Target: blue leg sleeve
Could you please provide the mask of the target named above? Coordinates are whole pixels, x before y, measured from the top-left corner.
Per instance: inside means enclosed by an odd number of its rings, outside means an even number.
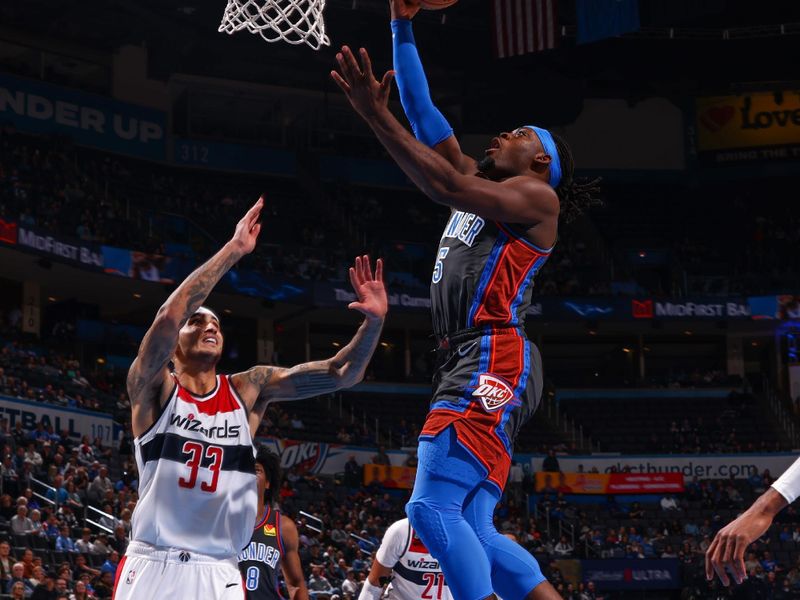
[[[464,509],[464,515],[468,523],[474,530],[491,564],[491,577],[493,589],[504,600],[522,600],[545,579],[535,558],[521,546],[498,532],[493,523],[493,513],[500,496],[499,492],[495,486],[486,483],[480,486],[468,497]]]
[[[452,429],[448,429],[431,441],[421,441],[418,450],[419,463],[412,497],[406,507],[406,512],[413,527],[430,552],[439,562],[453,597],[459,600],[481,600],[493,594],[489,561],[475,532],[465,519],[462,513],[465,498],[483,481],[485,476],[480,465],[459,446]]]
[[[393,20],[391,24],[393,43],[393,56],[395,75],[403,108],[416,138],[428,146],[433,147],[451,136],[454,131],[442,114],[433,104],[426,78],[415,43],[410,20]]]

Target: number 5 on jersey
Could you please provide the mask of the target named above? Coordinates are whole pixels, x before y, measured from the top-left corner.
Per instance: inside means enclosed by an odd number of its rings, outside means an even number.
[[[438,252],[438,253],[433,272],[432,281],[434,284],[438,284],[441,279],[443,275],[443,267],[444,269],[443,261],[447,256],[449,251],[449,247],[441,247]]]
[[[203,445],[197,442],[189,441],[185,441],[182,448],[182,453],[191,455],[185,464],[190,468],[189,478],[180,477],[178,481],[179,486],[184,488],[191,489],[195,487],[197,481],[199,468],[204,457],[212,461],[208,468],[212,473],[211,482],[201,482],[200,489],[207,492],[212,493],[216,491],[219,474],[221,468],[223,455],[223,448],[212,445],[207,446],[204,453]]]

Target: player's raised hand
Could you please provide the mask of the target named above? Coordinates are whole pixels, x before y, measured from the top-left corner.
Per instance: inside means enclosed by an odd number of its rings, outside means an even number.
[[[402,19],[411,20],[421,8],[421,0],[390,0],[391,20]]]
[[[388,300],[383,279],[383,262],[381,258],[376,261],[374,276],[371,268],[369,256],[365,255],[355,258],[354,266],[349,269],[350,280],[357,297],[357,301],[350,303],[347,308],[356,310],[364,314],[368,319],[379,320],[384,318],[388,310]]]
[[[241,256],[247,255],[253,251],[255,247],[256,241],[261,230],[261,223],[258,222],[264,203],[263,195],[247,212],[238,223],[231,241],[237,253]]]
[[[751,543],[763,535],[772,523],[772,516],[761,511],[758,506],[754,505],[744,513],[719,531],[714,538],[705,555],[705,567],[707,580],[712,580],[715,573],[720,579],[724,586],[729,586],[731,577],[738,585],[748,576],[744,562],[745,550]]]
[[[386,107],[391,89],[391,83],[394,76],[394,70],[387,71],[383,76],[380,82],[374,76],[370,58],[366,50],[362,47],[359,52],[361,64],[360,65],[348,46],[343,46],[340,52],[336,55],[339,71],[332,70],[330,75],[344,92],[354,109],[367,120]]]

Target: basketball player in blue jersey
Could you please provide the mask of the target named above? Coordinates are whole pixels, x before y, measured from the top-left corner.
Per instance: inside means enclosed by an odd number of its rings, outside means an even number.
[[[308,592],[302,569],[299,553],[299,538],[296,525],[290,518],[282,514],[275,504],[275,498],[281,482],[280,458],[263,446],[257,449],[256,460],[256,471],[258,494],[258,504],[257,519],[250,542],[238,555],[239,565],[245,587],[246,600],[284,600],[279,590],[278,567],[282,571],[290,600],[309,600]]]
[[[420,435],[419,462],[414,490],[406,511],[414,529],[440,564],[455,600],[480,600],[496,593],[505,600],[548,600],[560,597],[542,575],[537,563],[528,552],[496,531],[491,518],[508,476],[515,437],[541,401],[542,373],[540,352],[526,337],[523,318],[530,303],[533,278],[551,254],[557,238],[559,215],[574,212],[592,201],[595,184],[579,184],[573,179],[574,165],[567,144],[543,128],[527,125],[494,137],[480,162],[463,154],[449,124],[433,105],[411,29],[411,19],[419,8],[418,0],[391,0],[395,69],[376,81],[366,49],[359,50],[360,62],[346,45],[337,56],[338,70],[330,74],[394,159],[416,185],[434,201],[452,209],[438,249],[431,285],[433,327],[441,349],[438,368],[434,375],[432,406]],[[391,83],[396,71],[402,104],[418,140],[408,133],[387,108]]]
[[[236,556],[250,541],[258,507],[253,439],[270,401],[306,398],[348,387],[360,381],[377,343],[388,306],[382,278],[382,262],[378,259],[374,277],[368,257],[358,257],[349,275],[358,300],[348,305],[366,316],[353,339],[331,359],[302,364],[291,368],[261,366],[230,376],[217,374],[216,366],[222,355],[224,340],[219,316],[202,305],[213,288],[232,266],[254,249],[261,226],[258,221],[264,203],[261,198],[238,223],[233,237],[208,261],[193,272],[165,301],[142,341],[126,382],[131,401],[135,454],[140,475],[139,498],[132,519],[132,539],[116,573],[114,600],[161,598],[243,600],[245,594]]]

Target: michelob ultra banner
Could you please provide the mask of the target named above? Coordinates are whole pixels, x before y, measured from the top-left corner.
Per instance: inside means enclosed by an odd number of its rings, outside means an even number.
[[[650,494],[679,493],[684,491],[684,479],[682,474],[678,473],[650,474],[626,473],[612,473],[608,474],[592,473],[570,473],[536,472],[536,492],[542,492],[552,490],[566,494]]]
[[[680,562],[676,557],[666,559],[648,559],[644,560],[626,559],[581,560],[582,577],[583,581],[593,581],[599,591],[617,590],[680,589],[682,585]]]
[[[795,91],[755,93],[739,96],[729,96],[697,98],[696,105],[697,148],[700,154],[719,164],[733,162],[759,160],[790,160],[800,158],[800,94]]]

